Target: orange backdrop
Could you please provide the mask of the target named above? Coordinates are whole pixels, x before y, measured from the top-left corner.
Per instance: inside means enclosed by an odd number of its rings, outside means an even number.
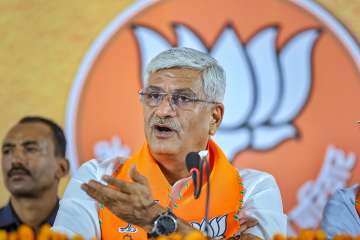
[[[239,42],[247,43],[262,30],[275,25],[279,29],[275,47],[279,53],[299,32],[317,28],[320,32],[314,46],[310,63],[312,67],[312,82],[308,99],[297,116],[292,121],[298,132],[297,136],[286,139],[267,151],[248,147],[237,153],[233,164],[239,167],[251,167],[270,172],[275,176],[282,192],[286,211],[294,214],[295,228],[297,219],[294,209],[300,206],[299,191],[306,182],[319,183],[324,169],[326,156],[333,149],[335,155],[344,152],[344,156],[334,159],[335,168],[343,169],[346,157],[360,155],[357,145],[360,133],[355,123],[360,117],[360,111],[356,106],[360,99],[359,71],[354,54],[330,25],[311,11],[289,1],[229,1],[207,1],[206,5],[201,1],[172,1],[160,2],[140,9],[116,25],[116,19],[125,14],[135,5],[128,2],[109,1],[105,3],[83,1],[53,4],[46,2],[41,4],[17,2],[0,3],[0,18],[5,38],[0,46],[4,53],[0,71],[4,77],[0,104],[8,111],[0,121],[3,127],[0,131],[2,137],[13,122],[25,114],[40,114],[51,117],[63,124],[70,136],[71,157],[74,165],[96,156],[95,146],[101,142],[109,150],[117,148],[127,153],[137,150],[143,141],[141,106],[135,93],[141,88],[141,60],[138,40],[133,30],[134,25],[148,28],[156,31],[173,46],[178,42],[172,24],[182,24],[197,34],[205,46],[211,49],[225,26],[230,26],[236,32]],[[360,34],[359,13],[360,5],[359,1],[340,1],[322,0],[317,3],[337,18],[337,22],[346,26],[354,41]],[[356,163],[347,170],[346,186],[359,181],[360,166]],[[8,196],[3,186],[0,190],[0,202],[5,203]],[[122,143],[111,141],[114,137],[118,137]],[[79,101],[72,101],[75,95]],[[98,52],[90,54],[96,48]],[[111,28],[112,33],[105,33]],[[106,40],[100,38],[107,35]],[[80,71],[86,66],[86,71]]]

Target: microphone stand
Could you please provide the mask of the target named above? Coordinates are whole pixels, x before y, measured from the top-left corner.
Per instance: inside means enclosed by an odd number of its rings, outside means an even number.
[[[203,175],[203,168],[205,163],[205,168],[207,187],[205,205],[205,212],[204,216],[205,228],[206,235],[208,236],[209,230],[209,221],[208,217],[209,211],[210,193],[210,180],[209,178],[210,174],[210,167],[206,156],[206,158],[201,159],[200,170],[200,187],[199,196],[200,194]]]

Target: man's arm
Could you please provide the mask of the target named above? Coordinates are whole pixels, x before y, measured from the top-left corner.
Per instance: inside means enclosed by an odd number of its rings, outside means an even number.
[[[243,180],[245,189],[244,204],[242,209],[242,213],[244,216],[251,217],[257,220],[258,224],[244,231],[244,233],[253,235],[262,239],[270,239],[277,233],[281,233],[286,235],[287,229],[287,217],[283,211],[282,201],[279,189],[273,176],[267,173],[249,169],[244,169],[239,171]]]
[[[150,232],[153,228],[153,220],[161,214],[167,211],[167,209],[154,202],[147,179],[138,172],[134,166],[130,172],[130,176],[133,182],[123,181],[110,176],[103,176],[103,179],[108,185],[103,184],[98,181],[91,180],[87,183],[82,184],[81,188],[92,198],[99,202],[103,203],[112,213],[127,222],[142,227],[146,232]],[[251,233],[243,233],[243,232],[257,224],[257,221],[252,218],[244,215],[240,220],[241,222],[241,227],[238,232],[242,234],[240,239],[259,239]],[[177,232],[184,235],[195,230],[191,225],[184,220],[177,218]]]
[[[355,198],[355,192],[350,188],[346,189],[340,189],[335,192],[328,201],[325,207],[323,214],[323,218],[321,224],[324,231],[326,232],[328,239],[333,239],[334,236],[338,234],[345,234],[357,235],[360,231],[356,230],[358,225],[358,215],[356,211],[354,206]]]
[[[78,234],[82,235],[84,238],[89,239],[93,237],[100,239],[100,229],[98,215],[97,205],[96,201],[87,195],[81,188],[81,184],[85,183],[93,179],[98,179],[97,173],[99,172],[99,163],[94,159],[83,164],[72,178],[67,187],[63,198],[60,202],[60,206],[54,223],[53,230],[61,232],[71,236]]]
[[[110,176],[103,176],[102,180],[106,182],[107,185],[100,183],[102,182],[91,180],[81,185],[82,190],[88,194],[90,198],[102,203],[113,213],[120,218],[129,223],[142,227],[145,231],[150,232],[153,227],[153,220],[161,214],[167,211],[167,209],[158,204],[154,204],[154,202],[147,179],[138,172],[134,166],[130,172],[130,176],[133,182],[123,181]],[[184,234],[186,234],[195,229],[185,221],[178,218],[177,221],[178,227],[177,232]]]

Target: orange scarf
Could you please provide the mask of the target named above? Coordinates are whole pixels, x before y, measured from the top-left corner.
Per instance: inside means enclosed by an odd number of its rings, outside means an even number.
[[[178,217],[188,222],[195,228],[204,230],[204,214],[206,182],[202,185],[203,190],[198,200],[195,200],[193,196],[193,186],[190,180],[181,185],[181,189],[173,189],[161,171],[157,163],[151,156],[146,143],[139,152],[127,160],[113,175],[119,179],[130,181],[129,174],[132,165],[136,165],[137,170],[148,179],[154,200],[159,200],[159,204],[164,207],[173,207],[173,213]],[[238,170],[231,165],[221,150],[214,142],[210,140],[208,145],[209,157],[210,162],[213,163],[210,179],[211,185],[211,191],[209,211],[209,224],[210,231],[209,236],[216,237],[232,237],[239,229],[239,223],[237,220],[237,213],[241,209],[244,191],[242,181],[239,175]],[[99,207],[99,216],[102,240],[117,239],[147,239],[147,234],[143,229],[135,225],[128,224],[110,212],[108,208]]]

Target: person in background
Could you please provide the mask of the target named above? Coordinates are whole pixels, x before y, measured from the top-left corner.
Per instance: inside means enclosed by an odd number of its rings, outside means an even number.
[[[41,225],[46,223],[53,225],[59,206],[59,199],[57,194],[59,182],[61,178],[68,174],[69,166],[67,159],[65,158],[66,140],[62,129],[56,123],[49,119],[37,116],[29,116],[23,118],[14,126],[9,130],[4,139],[2,145],[2,160],[1,164],[4,183],[11,195],[8,204],[0,209],[0,229],[8,231],[15,231],[21,224],[25,224],[37,231]]]
[[[360,235],[360,184],[355,184],[348,188],[340,189],[335,192],[331,197],[327,203],[324,210],[322,222],[321,224],[324,231],[326,232],[328,239],[333,239],[334,235],[345,234],[349,234],[355,236]]]
[[[330,198],[327,203],[324,210],[321,225],[324,231],[326,232],[328,239],[333,239],[334,235],[345,234],[349,234],[355,236],[360,235],[360,184],[355,184],[350,187],[337,190]],[[357,121],[359,125],[360,121]]]

